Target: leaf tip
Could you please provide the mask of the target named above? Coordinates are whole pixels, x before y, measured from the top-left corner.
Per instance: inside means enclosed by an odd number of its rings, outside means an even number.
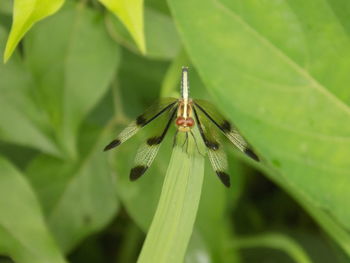
[[[139,41],[138,46],[140,51],[142,55],[146,55],[147,53],[146,45],[144,37]]]
[[[4,52],[3,63],[6,64],[10,58],[13,52],[14,48],[12,46],[12,48],[7,44]]]

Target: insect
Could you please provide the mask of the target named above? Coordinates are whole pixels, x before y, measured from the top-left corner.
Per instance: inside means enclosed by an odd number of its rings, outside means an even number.
[[[186,138],[190,135],[194,136],[191,130],[197,125],[201,138],[205,145],[210,162],[217,175],[223,184],[228,187],[230,186],[230,178],[227,172],[228,167],[227,158],[219,139],[218,132],[222,133],[241,151],[253,159],[259,161],[258,157],[251,149],[248,144],[233,125],[219,113],[213,105],[206,101],[189,98],[188,68],[183,66],[182,70],[181,93],[181,98],[165,98],[151,107],[144,113],[140,115],[118,135],[118,137],[105,147],[104,152],[116,147],[123,143],[148,124],[157,119],[159,123],[156,134],[148,138],[144,144],[139,149],[136,155],[135,161],[135,165],[130,172],[130,180],[133,181],[142,176],[150,166],[155,158],[160,146],[170,127],[174,122],[177,129],[174,139],[176,145],[176,137],[178,133],[186,133]]]

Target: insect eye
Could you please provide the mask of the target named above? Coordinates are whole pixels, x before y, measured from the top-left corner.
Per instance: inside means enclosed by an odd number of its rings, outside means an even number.
[[[183,117],[178,117],[176,120],[176,125],[181,126],[186,122],[185,118]]]
[[[194,122],[193,118],[188,118],[186,121],[187,126],[191,127],[194,126],[195,123]]]

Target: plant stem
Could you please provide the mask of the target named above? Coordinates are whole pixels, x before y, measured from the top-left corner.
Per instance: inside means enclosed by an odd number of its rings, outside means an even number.
[[[248,248],[261,247],[265,247],[269,248],[276,249],[283,251],[291,257],[295,262],[300,263],[311,263],[312,261],[305,252],[303,248],[291,238],[285,235],[277,233],[267,233],[259,235],[245,237],[235,238],[233,246],[241,249]]]

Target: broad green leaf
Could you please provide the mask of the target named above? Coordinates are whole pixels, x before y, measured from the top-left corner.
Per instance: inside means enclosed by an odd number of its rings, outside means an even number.
[[[31,262],[45,263],[49,262],[56,263],[62,263],[66,262],[61,254],[52,237],[45,223],[38,201],[29,184],[18,170],[4,158],[0,157],[0,254],[4,254],[10,256],[15,262],[22,263],[33,263]]]
[[[47,111],[58,142],[72,160],[77,156],[76,146],[78,129],[83,119],[100,100],[107,90],[112,80],[119,62],[119,48],[110,38],[105,29],[102,15],[81,4],[69,3],[56,15],[42,22],[29,33],[25,40],[25,50],[27,63],[35,79],[37,99],[41,107]]]
[[[204,159],[196,147],[204,151],[204,143],[197,143],[193,138],[187,140],[188,145],[187,152],[180,145],[173,148],[172,156],[168,167],[157,208],[139,257],[137,262],[182,262],[184,258],[191,235],[196,216],[201,194],[202,185],[204,174]],[[180,142],[185,139],[185,134],[179,133],[178,139]],[[200,137],[198,130],[194,130],[195,136]]]
[[[342,235],[349,236],[346,232],[350,230],[350,212],[347,201],[350,197],[347,187],[350,183],[349,171],[350,141],[350,109],[344,102],[350,102],[349,79],[350,54],[349,37],[340,21],[327,3],[321,0],[301,1],[267,1],[259,2],[245,1],[233,2],[221,0],[188,1],[182,0],[170,0],[169,2],[189,55],[218,105],[239,128],[263,159],[263,165],[276,172],[269,175],[273,178],[279,177],[281,186],[289,189],[294,196],[302,196],[298,201],[310,203],[313,208],[335,224],[343,231]],[[338,236],[338,232],[328,229],[338,241],[346,240]],[[350,254],[348,243],[339,243],[344,248]],[[319,222],[325,221],[313,213]],[[343,4],[348,7],[349,3],[344,1]]]
[[[5,65],[0,62],[0,103],[1,107],[0,114],[0,139],[7,142],[35,148],[44,152],[56,155],[60,155],[60,151],[56,145],[54,140],[47,131],[49,128],[49,123],[44,113],[33,101],[33,93],[34,81],[24,65],[18,54],[14,53],[13,59]],[[0,50],[5,42],[5,31],[0,26]]]
[[[170,17],[155,10],[150,8],[145,8],[145,34],[147,49],[146,56],[155,59],[169,60],[175,57],[179,53],[181,44],[174,24]],[[107,14],[106,19],[108,30],[112,38],[120,44],[132,51],[138,54],[139,52],[130,35],[119,21],[111,14]]]
[[[128,30],[134,39],[140,50],[142,54],[146,53],[146,48],[144,32],[144,7],[143,0],[98,0],[115,15],[118,17]]]
[[[108,224],[118,209],[119,205],[116,194],[115,181],[108,166],[106,156],[102,151],[103,145],[107,140],[100,138],[99,142],[94,146],[92,152],[85,158],[76,163],[67,162],[44,155],[40,156],[33,161],[28,168],[28,176],[33,186],[38,193],[40,200],[43,205],[49,226],[63,251],[68,252],[89,235],[98,231]]]
[[[9,59],[13,52],[16,47],[25,34],[35,23],[44,18],[55,13],[62,5],[64,2],[64,0],[31,0],[27,1],[19,0],[15,0],[13,10],[13,22],[10,34],[7,43],[4,55],[4,60],[5,62]]]

